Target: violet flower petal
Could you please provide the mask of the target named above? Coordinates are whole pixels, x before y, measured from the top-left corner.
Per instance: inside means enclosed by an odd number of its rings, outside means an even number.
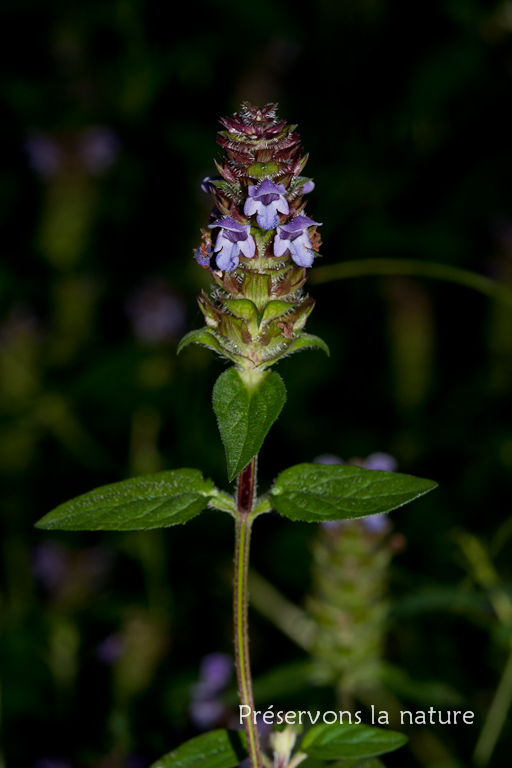
[[[292,260],[299,266],[304,267],[311,267],[314,261],[315,253],[309,248],[308,248],[304,241],[305,238],[301,237],[295,240],[290,242],[289,248],[291,253]],[[310,246],[309,239],[306,235],[307,241]]]
[[[279,222],[278,211],[284,214],[289,213],[289,206],[284,194],[286,190],[283,184],[277,185],[269,179],[264,179],[259,185],[249,187],[247,199],[244,206],[244,211],[245,215],[250,216],[257,214],[257,222],[261,229],[269,230],[275,228]]]
[[[380,470],[390,472],[395,472],[398,466],[397,461],[392,455],[382,452],[376,452],[369,455],[364,461],[364,468],[371,470]]]
[[[223,271],[230,272],[237,268],[239,262],[239,257],[240,247],[239,243],[234,243],[230,241],[222,235],[218,236],[216,245],[214,250],[217,252],[216,261],[217,267]]]
[[[258,225],[261,229],[268,230],[274,229],[279,224],[279,217],[277,214],[275,208],[276,204],[274,201],[273,203],[266,205],[259,204],[259,210],[257,216],[257,221]]]
[[[253,237],[249,235],[247,239],[239,241],[239,247],[245,257],[249,258],[253,258],[255,254],[256,250],[256,245]]]

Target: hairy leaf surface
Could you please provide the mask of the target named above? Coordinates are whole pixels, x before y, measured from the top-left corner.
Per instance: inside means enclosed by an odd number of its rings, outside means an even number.
[[[184,523],[196,516],[206,507],[210,498],[217,492],[211,480],[204,479],[200,471],[196,469],[178,469],[134,478],[98,488],[59,506],[40,520],[35,527],[47,529],[76,530],[143,530],[166,527]]]
[[[322,723],[311,728],[306,734],[301,745],[301,750],[312,757],[326,760],[344,758],[372,758],[398,749],[408,741],[407,736],[397,732],[368,726],[361,724],[341,724],[337,723],[329,724]]]
[[[221,374],[214,387],[213,394],[213,404],[226,454],[229,480],[233,480],[249,463],[258,453],[268,432],[280,413],[286,400],[286,389],[280,376],[275,372],[259,374],[252,382],[249,377],[232,368]]]
[[[352,519],[390,511],[405,504],[435,488],[437,484],[432,481],[403,474],[386,472],[378,470],[368,470],[349,465],[305,464],[294,466],[282,472],[277,478],[271,491],[272,504],[280,514],[293,520],[309,522],[316,522]]]
[[[245,734],[240,731],[231,731],[219,729],[196,737],[186,742],[173,751],[165,755],[154,763],[150,768],[235,768],[248,754]]]

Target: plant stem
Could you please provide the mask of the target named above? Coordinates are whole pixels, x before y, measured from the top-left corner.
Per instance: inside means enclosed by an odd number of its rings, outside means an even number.
[[[474,272],[449,265],[414,259],[390,259],[386,258],[370,259],[348,261],[330,266],[314,268],[309,278],[310,284],[319,284],[326,283],[336,280],[357,277],[384,275],[409,275],[433,278],[455,283],[459,285],[474,289],[483,294],[512,306],[512,292],[510,288],[503,284]]]
[[[236,520],[236,532],[234,586],[234,623],[237,681],[241,705],[249,706],[249,716],[244,718],[251,768],[262,768],[262,758],[257,727],[253,719],[254,703],[250,665],[248,622],[248,577],[251,529],[252,525],[251,514],[256,483],[256,458],[239,474],[237,491],[238,509]]]
[[[478,740],[473,757],[474,763],[478,766],[484,766],[488,764],[506,720],[508,711],[512,701],[512,648],[510,654],[485,722]]]

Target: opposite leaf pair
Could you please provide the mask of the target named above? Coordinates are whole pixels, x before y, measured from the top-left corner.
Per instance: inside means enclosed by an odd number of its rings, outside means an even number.
[[[332,768],[381,768],[383,764],[376,758],[399,748],[407,742],[407,736],[396,732],[362,725],[320,724],[310,729],[303,738],[298,751],[292,759],[295,766],[308,756],[323,761],[337,760],[335,766],[331,763]],[[192,739],[161,758],[150,768],[235,768],[248,754],[245,733],[238,731],[216,730]]]
[[[196,469],[179,469],[131,479],[98,488],[61,505],[37,522],[38,528],[69,530],[145,530],[168,527],[187,522],[201,513],[207,506],[236,515],[236,503],[233,497],[219,490]],[[299,464],[280,473],[271,489],[256,502],[253,517],[275,508],[281,515],[293,520],[307,522],[320,522],[352,519],[393,510],[424,494],[436,486],[435,482],[398,473],[370,470],[348,465]]]

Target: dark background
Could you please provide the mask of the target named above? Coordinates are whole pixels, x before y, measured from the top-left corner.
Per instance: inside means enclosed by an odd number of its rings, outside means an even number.
[[[192,2],[172,7],[154,0],[82,0],[71,4],[5,0],[0,11],[0,225],[0,463],[2,518],[2,768],[70,768],[143,766],[197,731],[188,715],[190,687],[197,679],[201,657],[215,650],[231,654],[230,601],[231,519],[208,512],[184,528],[152,534],[49,534],[33,529],[34,522],[57,504],[98,485],[161,469],[196,465],[226,489],[224,458],[210,404],[212,386],[224,365],[207,350],[192,347],[176,358],[176,343],[185,332],[202,324],[194,298],[209,278],[191,259],[211,205],[199,182],[214,171],[218,117],[234,112],[245,99],[257,105],[278,100],[280,116],[298,125],[316,187],[307,206],[309,215],[322,222],[322,266],[366,258],[414,258],[461,267],[512,286],[512,7],[509,1],[442,0],[323,0],[302,10],[294,2]],[[474,727],[431,729],[444,749],[396,753],[386,764],[448,768],[471,765],[471,756],[510,651],[510,625],[496,617],[492,597],[510,594],[510,512],[512,449],[510,308],[467,288],[431,279],[371,276],[310,286],[318,304],[307,328],[329,342],[331,357],[309,350],[278,365],[289,391],[288,402],[260,458],[261,488],[288,466],[330,452],[346,460],[382,450],[395,456],[400,470],[436,479],[440,489],[393,516],[395,530],[405,536],[408,546],[393,560],[388,656],[414,680],[438,680],[460,693],[462,708],[476,711]],[[268,516],[255,524],[254,567],[299,605],[309,588],[311,527]],[[256,676],[305,654],[255,612],[252,647]],[[495,569],[490,592],[462,554],[456,531],[466,530],[483,542]],[[327,690],[282,699],[287,707],[332,705],[332,693]],[[503,730],[490,766],[508,766],[512,734]],[[472,598],[471,608],[454,607],[453,594],[464,588]],[[109,637],[114,651],[104,659],[98,650]]]

